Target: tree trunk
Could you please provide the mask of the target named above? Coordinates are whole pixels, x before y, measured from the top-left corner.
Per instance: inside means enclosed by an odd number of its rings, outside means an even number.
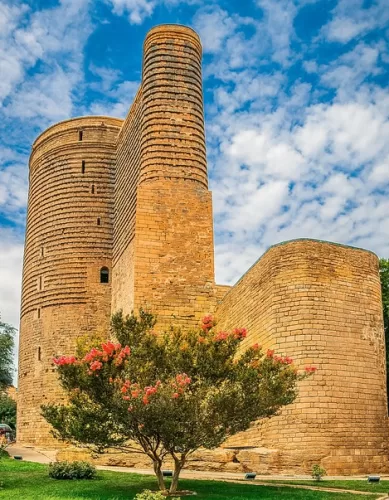
[[[179,478],[180,473],[185,464],[186,459],[186,455],[181,455],[181,459],[174,457],[175,466],[173,475],[172,480],[169,491],[170,494],[174,494],[177,490]]]
[[[153,460],[153,465],[155,474],[157,478],[158,484],[160,491],[165,492],[167,491],[164,481],[162,472],[161,467],[162,469],[162,461],[160,460]]]

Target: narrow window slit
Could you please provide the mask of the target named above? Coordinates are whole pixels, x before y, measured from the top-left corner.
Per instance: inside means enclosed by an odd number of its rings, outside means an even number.
[[[41,361],[41,348],[39,345],[38,350],[38,361]]]
[[[91,193],[94,194],[95,192],[95,187],[93,184],[91,188]]]
[[[100,283],[109,283],[109,269],[106,267],[102,267],[100,271]]]
[[[41,315],[41,311],[39,307],[37,310],[37,318],[40,319]]]
[[[85,172],[85,162],[86,161],[82,160],[82,168],[81,169],[83,175]]]
[[[82,141],[83,139],[83,131],[79,131],[79,141]]]
[[[100,226],[101,225],[101,221],[100,218],[97,218],[97,225]]]

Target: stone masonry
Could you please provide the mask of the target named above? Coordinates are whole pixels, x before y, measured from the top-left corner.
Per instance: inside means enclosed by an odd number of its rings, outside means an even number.
[[[73,353],[78,336],[107,333],[111,313],[121,309],[126,313],[145,307],[157,315],[160,330],[172,324],[184,327],[195,327],[205,313],[214,313],[221,328],[248,327],[246,346],[258,342],[280,354],[292,356],[299,368],[311,363],[319,368],[316,375],[301,383],[298,401],[284,409],[279,416],[254,424],[249,430],[230,439],[222,449],[197,455],[192,467],[228,470],[255,470],[265,472],[305,472],[315,463],[321,463],[330,474],[380,472],[388,470],[388,423],[383,322],[377,257],[371,252],[326,242],[298,240],[277,245],[268,250],[233,288],[214,284],[214,265],[212,200],[208,185],[203,110],[200,38],[191,28],[175,25],[153,27],[145,39],[141,85],[125,120],[102,116],[74,118],[54,125],[41,134],[33,144],[30,162],[30,181],[23,278],[20,337],[18,405],[18,439],[21,444],[57,446],[40,414],[40,404],[63,400],[52,362],[53,355]]]

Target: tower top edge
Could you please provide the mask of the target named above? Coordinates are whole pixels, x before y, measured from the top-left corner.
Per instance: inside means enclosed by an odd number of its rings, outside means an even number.
[[[116,126],[120,129],[125,119],[120,118],[102,115],[88,115],[84,116],[75,117],[60,121],[53,124],[39,134],[35,140],[32,145],[32,149],[36,148],[43,139],[51,133],[55,133],[57,128],[62,128],[63,130],[67,130],[73,128],[79,128],[83,126],[102,126],[97,122],[103,120],[109,125],[112,126]]]
[[[157,25],[150,29],[147,33],[145,39],[145,43],[149,37],[154,34],[158,33],[162,34],[174,31],[174,32],[179,33],[186,34],[194,38],[201,44],[201,40],[199,34],[192,28],[188,26],[180,24],[168,23],[170,24],[163,24]]]

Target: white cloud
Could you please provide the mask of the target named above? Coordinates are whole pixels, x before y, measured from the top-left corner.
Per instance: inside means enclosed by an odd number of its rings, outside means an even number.
[[[337,17],[330,22],[326,29],[326,34],[327,38],[331,41],[335,41],[343,43],[347,43],[358,35],[369,29],[369,23],[366,21],[358,22],[353,20],[349,18],[341,17]]]
[[[199,3],[199,0],[104,0],[112,7],[112,11],[118,16],[127,15],[131,24],[140,25],[146,18],[151,16],[158,5],[164,5],[169,7],[173,7],[179,4],[194,4]]]
[[[1,278],[0,287],[0,310],[2,321],[7,322],[16,327],[19,327],[20,299],[20,290],[22,270],[23,242],[19,236],[14,231],[0,227],[0,274]]]
[[[106,115],[121,118],[125,118],[141,82],[133,81],[121,81],[121,83],[112,84],[114,80],[112,80],[110,85],[111,89],[105,92],[101,100],[97,99],[92,103],[88,111],[89,114]]]
[[[232,17],[224,10],[217,6],[212,6],[199,11],[194,20],[195,29],[199,32],[203,48],[204,53],[217,53],[222,50],[227,39],[234,33],[237,28],[238,24],[237,20]]]
[[[366,8],[364,0],[339,0],[332,12],[332,19],[322,29],[322,35],[332,42],[347,43],[375,29],[384,28],[389,20],[389,12],[387,0],[375,0]]]
[[[284,64],[288,63],[291,56],[291,50],[290,45],[294,35],[294,29],[293,22],[298,10],[294,0],[281,0],[277,1],[271,0],[257,0],[258,6],[264,10],[264,22],[266,30],[270,38],[273,51],[273,59],[278,62]]]

